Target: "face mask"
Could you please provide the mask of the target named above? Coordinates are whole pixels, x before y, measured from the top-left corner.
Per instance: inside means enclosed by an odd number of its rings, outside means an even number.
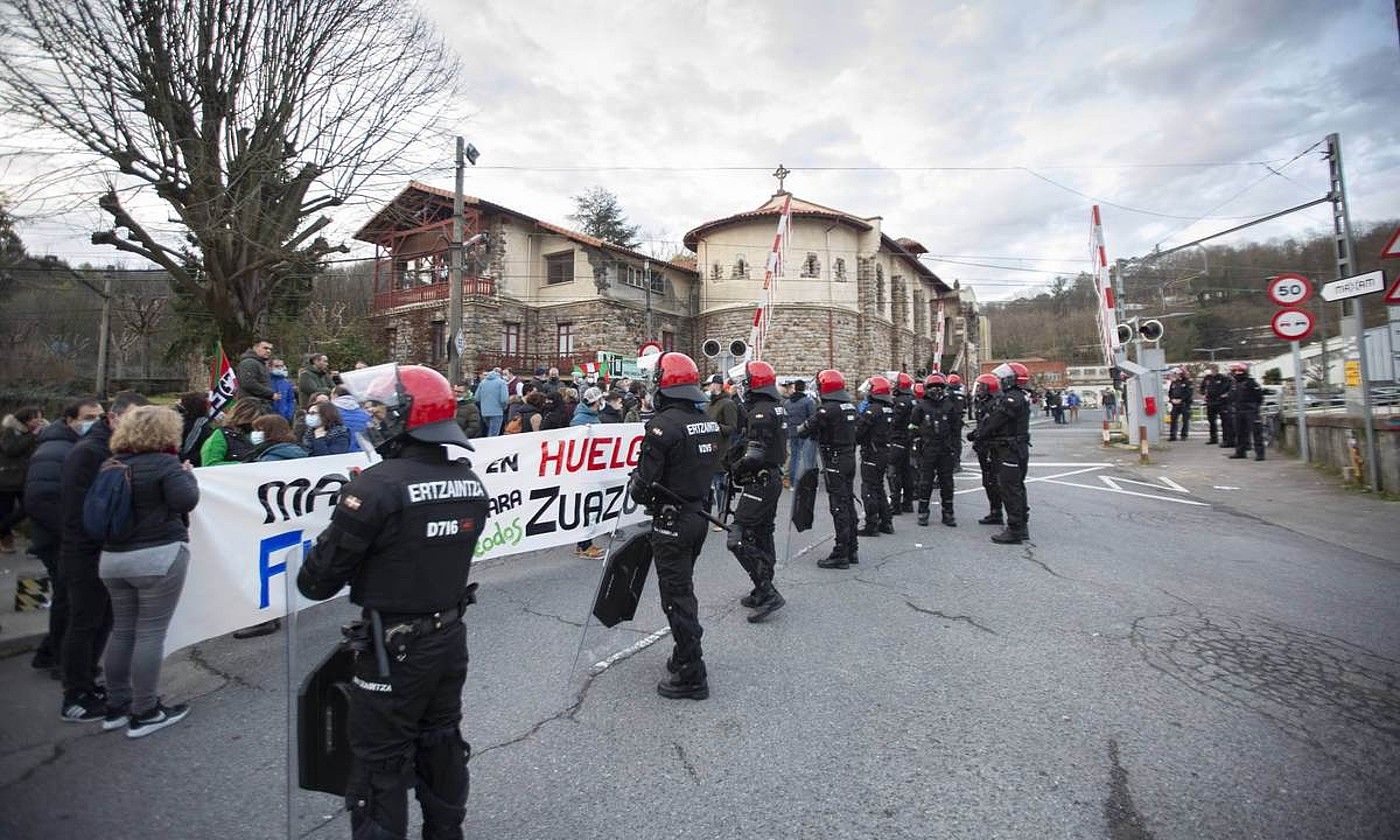
[[[287,370],[284,368],[274,368],[270,369],[271,376],[284,377],[287,375]]]
[[[305,424],[307,428],[318,428],[321,424],[321,418],[319,414],[307,414],[305,418]]]
[[[265,441],[265,432],[260,430],[255,430],[250,433],[249,438],[250,442],[255,446],[260,445]]]
[[[94,418],[91,420],[87,420],[81,421],[78,427],[78,431],[79,435],[86,435],[97,422]]]

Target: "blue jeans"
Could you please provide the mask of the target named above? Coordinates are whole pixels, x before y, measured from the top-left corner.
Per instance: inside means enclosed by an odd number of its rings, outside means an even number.
[[[482,416],[487,426],[486,437],[497,436],[500,434],[503,423],[503,415],[497,415],[493,416]]]

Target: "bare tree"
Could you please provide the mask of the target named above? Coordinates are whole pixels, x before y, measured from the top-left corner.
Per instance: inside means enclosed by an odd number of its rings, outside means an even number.
[[[112,226],[93,234],[92,242],[144,257],[167,270],[174,285],[206,308],[227,347],[241,347],[266,323],[268,306],[284,282],[314,272],[328,254],[344,249],[326,240],[327,212],[345,202],[376,175],[403,172],[398,164],[410,146],[430,132],[452,100],[458,63],[424,20],[400,0],[6,0],[0,31],[0,105],[37,127],[51,128],[115,172],[98,202]],[[159,230],[171,210],[182,234],[173,241]],[[132,199],[141,192],[153,193],[164,205]]]

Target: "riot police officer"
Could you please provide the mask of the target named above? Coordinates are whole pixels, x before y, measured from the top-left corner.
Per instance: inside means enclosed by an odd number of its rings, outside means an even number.
[[[701,644],[703,632],[693,582],[694,565],[710,527],[701,515],[709,493],[712,474],[718,469],[722,434],[720,426],[700,408],[706,398],[699,385],[699,371],[693,359],[683,353],[665,352],[656,359],[656,413],[646,425],[637,465],[629,482],[629,494],[653,516],[650,538],[662,607],[670,626],[675,648],[667,663],[670,676],[657,685],[658,694],[669,699],[705,699],[710,695]]]
[[[1246,457],[1252,438],[1255,460],[1264,461],[1265,457],[1260,411],[1263,399],[1263,391],[1257,381],[1249,375],[1247,365],[1236,361],[1229,366],[1233,381],[1228,397],[1234,424],[1234,453],[1229,458],[1242,459]]]
[[[888,474],[891,514],[896,515],[913,511],[913,500],[915,487],[909,418],[914,402],[913,390],[916,383],[909,374],[901,372],[896,375],[892,408]]]
[[[953,477],[961,444],[962,413],[958,402],[947,394],[947,378],[941,373],[935,372],[925,378],[925,396],[915,404],[911,413],[910,428],[919,437],[918,500],[918,521],[921,526],[927,526],[930,516],[930,501],[933,487],[937,485],[940,491],[941,521],[945,526],[955,527]]]
[[[816,437],[835,534],[835,543],[830,555],[816,564],[822,568],[845,568],[858,562],[857,529],[854,509],[855,441],[856,409],[849,396],[843,374],[839,370],[827,369],[816,375],[820,402],[816,411],[798,430],[799,437]]]
[[[414,787],[423,812],[424,838],[461,838],[469,781],[466,764],[469,750],[460,733],[461,697],[468,660],[462,617],[465,606],[473,600],[467,581],[474,549],[488,515],[487,493],[467,460],[453,456],[444,444],[473,448],[455,421],[455,398],[447,379],[430,368],[389,364],[343,373],[343,386],[372,409],[373,419],[365,434],[384,460],[363,470],[341,489],[329,526],[318,537],[297,577],[298,590],[309,599],[332,598],[348,581],[351,602],[362,607],[365,615],[349,693],[349,738],[353,761],[346,793],[353,838],[404,838],[407,830],[407,788]]]
[[[989,503],[989,514],[978,520],[979,524],[999,525],[1004,524],[1002,503],[998,482],[998,472],[996,464],[991,455],[989,442],[977,439],[975,432],[969,436],[973,443],[973,449],[978,458],[984,492]],[[976,378],[973,402],[974,418],[979,427],[992,408],[996,396],[1000,390],[999,380],[991,374],[983,374]]]
[[[969,438],[987,445],[998,477],[998,487],[1006,514],[1006,528],[991,537],[992,541],[1003,544],[1018,544],[1028,539],[1028,509],[1024,482],[1029,456],[1029,430],[1030,404],[1022,386],[1029,382],[1029,371],[1020,363],[1003,363],[992,371],[1001,386],[999,396],[994,397],[990,408],[977,429]]]
[[[1209,373],[1202,377],[1198,391],[1204,398],[1208,428],[1208,436],[1207,445],[1220,445],[1233,448],[1233,431],[1227,405],[1231,382],[1229,377],[1220,373],[1216,365],[1209,365]],[[1221,434],[1217,433],[1218,426]]]
[[[727,545],[753,581],[754,589],[740,601],[742,605],[754,610],[747,620],[757,623],[785,604],[785,599],[773,585],[776,551],[774,542],[775,518],[782,490],[781,471],[786,459],[787,413],[776,387],[776,373],[771,365],[761,360],[745,363],[745,403],[747,422],[741,453],[731,471],[732,480],[740,490]]]
[[[959,415],[963,420],[968,417],[969,403],[967,396],[963,389],[961,376],[956,373],[949,373],[947,377],[947,389],[949,398],[956,403]],[[962,437],[961,430],[963,423],[960,419],[959,433],[957,435],[957,445],[955,449],[955,458],[954,473],[960,472],[962,468],[961,459],[961,449]]]
[[[881,533],[892,534],[892,507],[885,493],[885,475],[888,468],[891,432],[894,414],[892,386],[887,377],[876,375],[869,379],[869,404],[865,412],[860,414],[856,424],[855,437],[860,449],[860,471],[862,502],[865,514],[864,528],[858,532],[860,536],[872,537]]]

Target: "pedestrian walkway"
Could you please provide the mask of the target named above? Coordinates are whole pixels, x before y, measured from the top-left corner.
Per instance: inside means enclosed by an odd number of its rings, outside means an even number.
[[[47,577],[41,562],[35,557],[26,553],[28,545],[22,535],[16,533],[16,554],[0,554],[0,658],[29,650],[37,647],[48,627],[48,613],[46,609],[17,612],[15,598],[16,588],[20,579]]]

